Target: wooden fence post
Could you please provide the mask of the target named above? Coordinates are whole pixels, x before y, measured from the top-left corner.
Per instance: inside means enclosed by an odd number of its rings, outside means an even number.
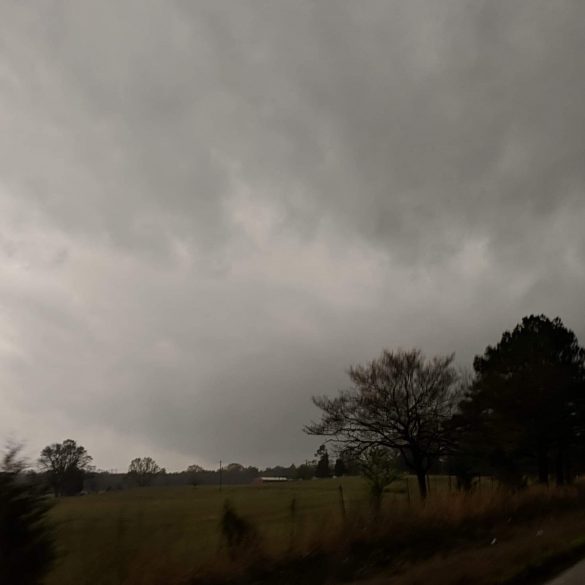
[[[342,518],[345,523],[346,519],[346,510],[344,497],[343,486],[340,484],[338,488],[339,492],[339,497],[340,507]]]

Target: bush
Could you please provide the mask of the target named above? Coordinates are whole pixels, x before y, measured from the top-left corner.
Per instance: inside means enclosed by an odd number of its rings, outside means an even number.
[[[53,563],[55,556],[54,536],[53,531],[47,520],[47,514],[50,508],[50,502],[39,485],[23,475],[24,465],[17,457],[18,449],[10,448],[5,455],[0,470],[0,582],[12,585],[36,585],[40,582]]]
[[[248,520],[238,514],[230,502],[227,499],[224,504],[224,508],[221,520],[221,532],[222,538],[227,546],[229,554],[232,559],[236,558],[240,553],[249,552],[252,548],[257,548],[260,543],[259,535],[255,526]]]

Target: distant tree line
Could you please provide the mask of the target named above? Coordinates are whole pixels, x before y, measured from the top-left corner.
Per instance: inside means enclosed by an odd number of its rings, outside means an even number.
[[[220,469],[210,470],[195,464],[179,472],[168,472],[151,457],[139,457],[131,460],[127,472],[97,470],[91,465],[92,459],[84,447],[79,445],[69,438],[61,443],[55,443],[43,449],[39,462],[39,476],[52,491],[56,497],[75,495],[86,492],[98,492],[127,489],[135,487],[192,485],[219,485],[220,481],[224,485],[234,485],[249,484],[261,477],[282,477],[292,480],[311,479],[315,477],[329,477],[333,474],[343,475],[353,470],[350,466],[339,458],[336,462],[334,468],[330,470],[329,457],[324,445],[317,451],[315,460],[308,460],[301,465],[277,466],[260,469],[254,466],[245,466],[236,462],[229,463]],[[359,471],[354,467],[353,471],[356,475]]]

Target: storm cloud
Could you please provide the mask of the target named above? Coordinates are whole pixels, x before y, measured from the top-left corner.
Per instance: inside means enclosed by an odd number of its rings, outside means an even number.
[[[0,285],[0,426],[4,435],[24,439],[32,456],[46,443],[72,437],[86,446],[100,468],[124,468],[134,456],[153,455],[167,468],[180,469],[192,462],[216,466],[218,459],[263,465],[306,460],[319,444],[300,430],[315,414],[309,397],[345,386],[347,366],[376,356],[384,348],[420,346],[427,354],[455,352],[462,367],[526,314],[559,315],[585,343],[583,300],[585,293],[585,6],[581,1],[510,0],[296,1],[3,2],[0,8]]]

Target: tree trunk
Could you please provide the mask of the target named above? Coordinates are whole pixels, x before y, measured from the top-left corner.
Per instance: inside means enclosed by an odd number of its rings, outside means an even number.
[[[427,491],[426,474],[423,470],[416,470],[416,473],[419,490],[420,496],[422,501],[426,500],[427,495]]]
[[[548,454],[544,448],[539,448],[537,457],[538,471],[538,480],[540,484],[548,485],[549,473]]]

